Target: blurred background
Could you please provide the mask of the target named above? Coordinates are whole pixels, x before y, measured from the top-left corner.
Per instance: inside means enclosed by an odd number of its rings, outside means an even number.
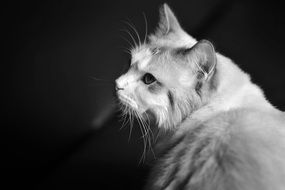
[[[83,1],[65,0],[7,2],[2,3],[2,29],[5,33],[2,37],[3,58],[1,62],[2,94],[2,107],[0,156],[1,186],[10,189],[27,187],[31,189],[112,189],[141,189],[146,180],[149,169],[149,162],[139,163],[144,148],[139,129],[136,125],[128,142],[129,128],[119,129],[122,125],[119,113],[113,111],[114,104],[113,87],[110,82],[93,80],[94,76],[111,82],[123,72],[130,57],[124,51],[124,47],[130,47],[123,38],[131,39],[122,30],[131,28],[123,21],[132,21],[143,38],[145,34],[145,24],[143,13],[147,16],[149,33],[153,31],[158,21],[158,8],[166,1],[176,14],[183,28],[197,39],[207,39],[213,42],[218,51],[231,58],[243,69],[251,74],[253,81],[263,88],[268,99],[281,110],[285,110],[284,48],[285,40],[285,13],[280,1],[229,0],[139,1],[103,1],[87,0]]]

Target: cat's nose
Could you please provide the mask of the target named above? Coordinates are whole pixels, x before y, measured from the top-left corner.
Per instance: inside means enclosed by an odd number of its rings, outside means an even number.
[[[119,84],[121,84],[119,79],[118,78],[115,82],[115,89],[116,91],[123,90],[125,89]]]

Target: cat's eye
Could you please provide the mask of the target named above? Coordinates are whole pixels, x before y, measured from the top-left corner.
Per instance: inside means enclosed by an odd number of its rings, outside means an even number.
[[[146,84],[148,85],[151,84],[156,81],[156,79],[152,74],[148,73],[144,74],[144,76],[142,77],[142,81]]]

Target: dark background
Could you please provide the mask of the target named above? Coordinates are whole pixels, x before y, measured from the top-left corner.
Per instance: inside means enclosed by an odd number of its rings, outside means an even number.
[[[158,8],[164,1],[70,1],[51,1],[27,1],[2,3],[2,42],[1,76],[2,86],[2,105],[0,161],[0,186],[10,189],[17,187],[35,189],[140,189],[145,182],[149,167],[148,163],[139,163],[142,152],[142,144],[139,129],[135,127],[132,137],[128,143],[128,127],[120,129],[119,114],[110,112],[113,103],[113,86],[106,82],[91,80],[91,76],[109,80],[113,80],[121,74],[129,58],[123,51],[122,46],[129,47],[121,36],[131,39],[121,30],[129,27],[121,20],[131,20],[139,31],[140,35],[144,36],[145,26],[142,12],[147,16],[149,31],[153,31],[158,20]],[[242,69],[251,74],[253,81],[263,88],[268,99],[281,110],[285,110],[284,48],[285,38],[285,15],[281,1],[262,1],[196,0],[174,1],[167,1],[176,14],[184,29],[198,39],[208,39],[214,43],[217,50],[234,60]]]

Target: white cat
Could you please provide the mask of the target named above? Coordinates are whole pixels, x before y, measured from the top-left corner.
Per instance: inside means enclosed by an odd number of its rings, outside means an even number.
[[[145,189],[159,189],[222,190],[285,190],[285,115],[270,104],[259,87],[251,82],[250,77],[228,58],[215,52],[213,45],[207,40],[197,41],[182,29],[175,16],[166,3],[161,8],[159,25],[155,33],[149,36],[149,42],[140,45],[132,50],[131,64],[128,72],[119,77],[116,81],[116,92],[126,112],[134,113],[142,120],[146,114],[154,114],[160,131],[166,131],[168,135],[161,135],[156,145],[158,158],[148,183]]]

